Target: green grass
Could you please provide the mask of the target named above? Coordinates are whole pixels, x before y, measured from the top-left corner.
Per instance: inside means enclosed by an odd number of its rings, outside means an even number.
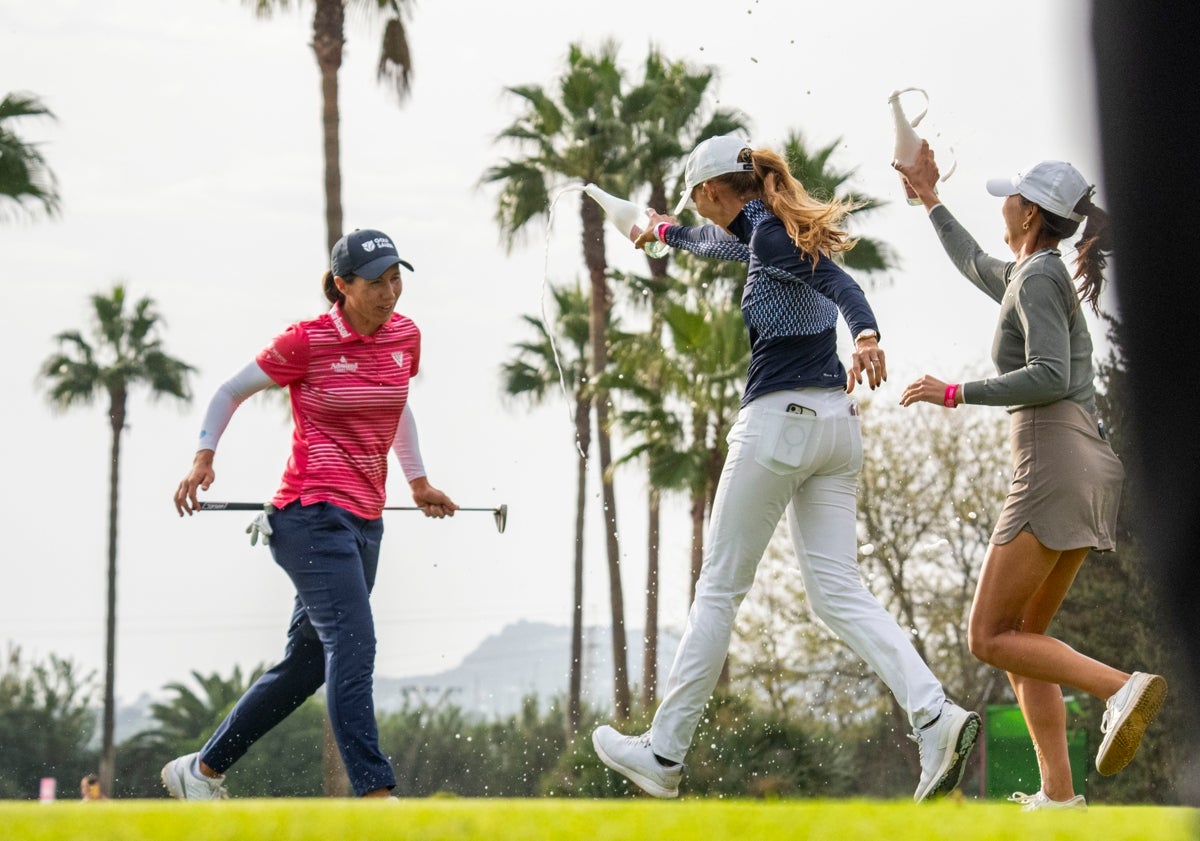
[[[310,799],[234,800],[218,803],[179,803],[172,801],[136,801],[32,803],[0,802],[0,836],[7,841],[142,841],[146,839],[195,839],[199,841],[374,841],[451,841],[517,839],[524,841],[674,841],[738,839],[888,839],[894,841],[990,841],[1035,838],[1039,841],[1177,841],[1200,838],[1200,810],[1180,807],[1094,806],[1085,812],[1023,814],[1015,804],[953,800],[918,806],[907,802],[854,800],[773,802],[693,800],[657,802],[644,799],[595,801],[550,799],[512,800],[435,798],[426,800],[372,801]]]

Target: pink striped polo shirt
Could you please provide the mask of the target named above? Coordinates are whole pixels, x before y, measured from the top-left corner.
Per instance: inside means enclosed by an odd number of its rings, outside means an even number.
[[[413,321],[396,313],[371,336],[356,333],[336,304],[328,313],[290,326],[256,357],[260,368],[278,384],[289,388],[294,423],[293,450],[272,504],[278,508],[300,499],[303,506],[325,500],[369,520],[381,516],[384,504],[388,457],[407,398],[410,378],[419,371],[420,333]]]

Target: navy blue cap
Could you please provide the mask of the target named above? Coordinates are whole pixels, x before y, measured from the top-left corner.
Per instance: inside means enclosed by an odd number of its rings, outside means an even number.
[[[345,278],[352,276],[374,279],[380,277],[389,267],[398,264],[413,272],[412,265],[399,257],[393,240],[381,231],[370,229],[356,229],[355,231],[342,237],[334,246],[331,253],[331,270],[334,275]]]

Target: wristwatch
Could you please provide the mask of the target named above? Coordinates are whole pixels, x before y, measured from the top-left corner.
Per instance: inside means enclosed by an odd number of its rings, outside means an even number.
[[[879,337],[878,331],[871,329],[866,329],[857,334],[854,340],[856,344],[860,341],[866,339],[875,339],[878,343]]]

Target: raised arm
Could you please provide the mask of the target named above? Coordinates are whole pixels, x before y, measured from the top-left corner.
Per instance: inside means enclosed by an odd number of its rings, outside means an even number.
[[[911,165],[892,164],[902,175],[924,206],[946,253],[955,267],[977,287],[998,303],[1002,300],[1007,279],[1013,263],[997,259],[986,254],[975,240],[941,202],[936,190],[939,174],[934,155],[927,142],[922,141],[922,147]]]

